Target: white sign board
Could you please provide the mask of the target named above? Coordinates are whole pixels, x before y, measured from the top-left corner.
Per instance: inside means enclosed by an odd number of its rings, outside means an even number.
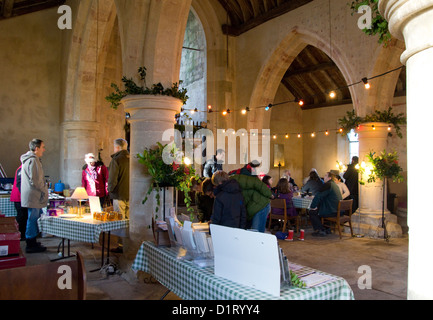
[[[100,212],[102,211],[100,203],[100,201],[99,197],[95,196],[89,196],[89,203],[91,214],[92,214],[96,212]]]
[[[278,245],[277,239],[274,235],[245,230],[236,228],[232,228],[211,224],[210,227],[214,252],[214,267],[215,275],[226,278],[235,282],[261,290],[275,296],[280,296],[280,267]]]

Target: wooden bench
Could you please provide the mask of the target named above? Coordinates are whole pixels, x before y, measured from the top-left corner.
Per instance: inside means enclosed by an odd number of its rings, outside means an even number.
[[[0,295],[0,300],[85,300],[86,296],[86,274],[83,259],[80,253],[76,252],[76,260],[70,261],[52,262],[47,264],[14,268],[8,269],[0,270],[0,282],[1,286]]]

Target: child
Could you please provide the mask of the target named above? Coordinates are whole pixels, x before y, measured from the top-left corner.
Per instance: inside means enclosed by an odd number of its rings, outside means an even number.
[[[292,200],[293,194],[293,188],[292,188],[290,183],[289,182],[286,178],[281,178],[278,183],[277,185],[278,197],[280,199],[285,199],[286,201],[286,206],[287,216],[297,216],[298,214],[295,207],[294,208]],[[274,208],[274,214],[283,214],[283,209],[278,208]]]
[[[235,179],[230,179],[227,173],[223,171],[217,171],[212,177],[212,182],[215,186],[214,193],[215,197],[214,202],[213,211],[211,219],[211,223],[228,227],[245,229],[246,225],[246,210],[243,197],[239,183]]]
[[[197,194],[197,205],[199,213],[199,218],[200,222],[202,222],[209,221],[211,217],[213,208],[214,200],[214,196],[213,191],[214,187],[210,178],[206,178],[203,182],[202,184],[202,188],[201,192]]]

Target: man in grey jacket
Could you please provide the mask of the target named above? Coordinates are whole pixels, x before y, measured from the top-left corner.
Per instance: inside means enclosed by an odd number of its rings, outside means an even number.
[[[108,183],[108,189],[110,196],[113,200],[113,204],[114,210],[120,212],[125,218],[129,218],[129,166],[130,156],[127,150],[128,142],[123,139],[116,139],[114,142],[114,154],[111,155],[112,159],[109,166]]]
[[[42,208],[47,207],[48,197],[48,187],[45,182],[44,172],[42,167],[41,158],[45,150],[45,145],[43,141],[39,139],[33,139],[29,144],[30,151],[20,157],[22,165],[21,178],[21,206],[28,208],[28,216],[26,232],[26,253],[44,252],[47,248],[37,242],[36,238],[39,232],[38,230],[37,221],[42,212]]]

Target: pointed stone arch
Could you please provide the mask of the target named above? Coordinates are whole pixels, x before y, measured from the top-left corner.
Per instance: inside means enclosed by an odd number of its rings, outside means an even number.
[[[263,107],[273,102],[276,93],[284,74],[298,54],[308,45],[314,46],[326,53],[335,63],[340,70],[347,84],[355,82],[353,78],[353,72],[350,64],[342,51],[334,44],[331,46],[316,34],[307,30],[302,30],[296,27],[285,37],[271,53],[265,64],[262,67],[253,89],[249,105],[253,112],[249,112],[249,119],[248,123],[249,129],[254,128],[270,128],[271,113],[266,111]],[[357,96],[357,92],[352,86],[349,90],[356,108]]]
[[[374,112],[376,110],[385,110],[393,104],[394,94],[396,86],[401,70],[397,70],[383,76],[370,80],[371,88],[364,93],[367,95],[364,111],[366,114]],[[374,58],[375,63],[374,64],[370,74],[367,76],[372,77],[383,74],[391,70],[393,70],[401,66],[400,58],[404,50],[404,43],[401,41],[396,39],[392,39],[391,43],[386,47],[383,46],[379,47]]]
[[[76,15],[70,39],[68,55],[66,59],[66,69],[65,88],[62,118],[61,161],[62,159],[61,176],[70,186],[74,187],[81,184],[81,171],[83,154],[97,151],[97,146],[100,142],[99,132],[101,125],[100,113],[98,107],[102,90],[97,89],[103,86],[103,76],[108,52],[107,48],[116,19],[116,9],[113,0],[107,0],[89,1],[85,0],[78,3],[74,11]]]

